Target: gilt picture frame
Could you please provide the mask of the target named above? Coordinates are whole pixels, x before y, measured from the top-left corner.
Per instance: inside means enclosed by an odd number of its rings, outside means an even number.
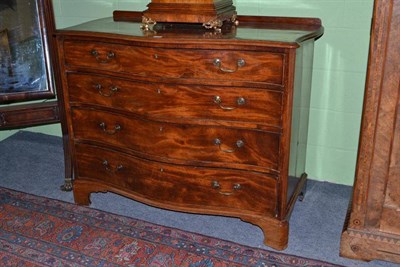
[[[47,21],[45,11],[45,0],[0,0],[0,104],[3,104],[41,99],[48,99],[55,98],[55,94],[51,68],[51,64],[49,52],[49,46]]]

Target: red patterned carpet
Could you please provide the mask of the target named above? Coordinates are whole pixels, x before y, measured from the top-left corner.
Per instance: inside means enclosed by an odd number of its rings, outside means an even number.
[[[123,266],[188,266],[192,267],[243,266],[268,266],[272,267],[291,266],[337,266],[328,263],[267,251],[180,230],[156,225],[150,223],[60,201],[31,195],[3,188],[0,188],[0,266],[81,266],[100,267]]]

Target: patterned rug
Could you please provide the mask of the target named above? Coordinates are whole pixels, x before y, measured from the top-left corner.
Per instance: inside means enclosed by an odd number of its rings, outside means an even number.
[[[0,187],[0,266],[77,266],[103,267],[120,266],[180,266],[200,267],[235,266],[268,266],[272,267],[291,266],[318,266],[322,267],[339,266],[324,262],[253,248],[222,240],[150,223],[60,201],[32,195],[7,189]]]

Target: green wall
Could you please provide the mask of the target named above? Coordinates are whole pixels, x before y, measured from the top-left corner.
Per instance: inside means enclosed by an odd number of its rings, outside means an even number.
[[[325,35],[315,44],[315,52],[312,88],[309,137],[307,150],[306,167],[309,176],[313,179],[351,185],[354,179],[364,89],[368,54],[370,27],[373,4],[373,0],[236,0],[234,3],[240,15],[298,16],[303,17],[321,17],[325,30]],[[149,1],[137,0],[53,0],[55,10],[57,27],[61,28],[74,25],[92,19],[111,16],[113,10],[144,10]],[[55,125],[27,129],[30,130],[60,135],[60,125]],[[10,131],[0,132],[0,140],[11,133]]]

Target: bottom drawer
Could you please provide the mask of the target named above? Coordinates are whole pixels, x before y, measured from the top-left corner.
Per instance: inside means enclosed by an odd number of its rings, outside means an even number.
[[[265,215],[275,215],[277,200],[276,188],[277,184],[276,179],[263,174],[252,172],[213,168],[205,168],[166,164],[138,158],[119,152],[85,144],[77,144],[75,148],[75,161],[76,179],[86,179],[98,181],[142,198],[183,209],[199,209],[213,211],[223,211],[238,214],[255,213]]]

